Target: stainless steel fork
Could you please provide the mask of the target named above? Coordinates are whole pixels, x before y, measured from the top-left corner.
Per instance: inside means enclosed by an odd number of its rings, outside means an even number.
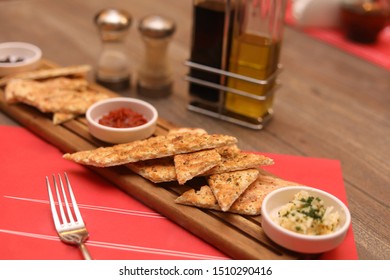
[[[82,253],[85,260],[92,260],[91,256],[85,244],[85,243],[89,236],[89,234],[86,228],[78,207],[70,182],[66,173],[64,175],[67,187],[67,191],[66,191],[60,174],[58,174],[58,178],[59,186],[58,187],[56,177],[53,173],[53,183],[55,190],[58,203],[55,203],[52,192],[48,176],[46,176],[46,181],[51,209],[55,227],[61,241],[67,244],[78,246]],[[72,203],[68,203],[67,192],[70,197]],[[56,204],[60,212],[60,217],[58,214]],[[64,207],[67,210],[65,215]],[[59,187],[62,189],[60,194]],[[61,221],[59,220],[61,215]],[[63,199],[62,202],[61,195]]]

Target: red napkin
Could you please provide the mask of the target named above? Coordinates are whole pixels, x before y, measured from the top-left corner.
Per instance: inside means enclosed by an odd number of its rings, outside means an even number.
[[[330,159],[301,157],[295,156],[275,154],[271,154],[261,153],[274,159],[275,163],[274,165],[264,168],[282,178],[308,186],[314,187],[325,191],[337,197],[348,206],[347,198],[342,176],[341,166],[339,161]],[[352,227],[351,226],[343,243],[335,249],[321,255],[319,259],[347,259],[352,260],[358,258]]]
[[[47,192],[44,177],[52,174],[66,172],[69,176],[85,222],[90,233],[88,244],[92,256],[97,259],[227,259],[227,256],[210,245],[118,189],[108,181],[82,166],[62,158],[62,152],[23,128],[18,127],[0,126],[0,214],[0,259],[81,259],[81,254],[74,247],[65,245],[59,241],[53,225],[48,203]],[[347,202],[339,162],[335,160],[309,158],[283,155],[269,154],[277,163],[268,170],[286,179],[326,190]],[[324,259],[357,259],[356,249],[351,228],[345,241],[339,248],[320,256]]]
[[[88,244],[92,256],[97,259],[225,259],[227,256],[176,224],[152,210],[115,187],[108,181],[82,166],[69,161],[62,158],[62,152],[34,135],[25,129],[16,127],[0,126],[0,168],[1,172],[0,183],[0,259],[78,259],[82,256],[73,246],[67,246],[60,242],[55,231],[48,203],[47,189],[45,183],[45,177],[54,173],[60,173],[67,172],[69,177],[84,220],[90,233]]]
[[[390,71],[390,24],[379,34],[377,42],[374,44],[369,45],[356,43],[346,39],[340,28],[303,28],[302,30],[308,35],[337,47],[347,52],[355,55],[380,66]],[[295,26],[295,21],[291,11],[291,4],[289,0],[286,15],[286,23],[291,26]]]

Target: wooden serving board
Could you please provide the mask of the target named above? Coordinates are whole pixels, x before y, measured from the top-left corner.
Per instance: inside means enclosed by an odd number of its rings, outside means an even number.
[[[155,184],[135,174],[125,167],[100,168],[90,167],[90,169],[104,177],[130,195],[178,224],[217,248],[234,259],[295,259],[308,258],[312,257],[288,251],[275,244],[266,237],[262,229],[260,216],[250,217],[210,210],[199,209],[174,203],[174,199],[187,188],[174,183]],[[79,118],[60,125],[53,125],[50,115],[41,113],[35,108],[21,104],[10,105],[5,103],[3,90],[0,90],[0,109],[6,113],[25,127],[58,148],[65,153],[91,149],[101,146],[108,145],[97,140],[90,135],[84,118]],[[165,135],[170,129],[177,126],[160,118],[155,135]],[[52,63],[44,61],[42,67],[47,68],[56,67]],[[100,90],[109,91],[95,84],[91,86]],[[113,96],[117,94],[110,92]]]

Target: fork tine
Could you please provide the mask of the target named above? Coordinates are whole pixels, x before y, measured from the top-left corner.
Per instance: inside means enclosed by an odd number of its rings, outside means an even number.
[[[68,221],[63,208],[64,208],[64,204],[62,201],[61,196],[58,185],[56,179],[55,175],[53,173],[52,175],[54,184],[56,192],[56,194],[58,202],[58,206],[60,211],[62,222],[64,225],[68,223]],[[63,187],[62,188],[62,193],[64,198],[66,199],[66,196],[64,192]]]
[[[63,195],[65,203],[65,205],[70,223],[74,223],[75,222],[74,219],[67,197],[64,186],[62,179],[59,173],[58,176],[59,180]],[[68,183],[68,190],[70,193],[69,185]]]
[[[55,225],[55,227],[59,227],[60,226],[60,222],[58,216],[58,215],[55,204],[51,189],[51,187],[49,181],[48,176],[46,176],[46,183],[48,191],[50,204],[51,209],[52,213],[52,215]]]
[[[70,182],[66,172],[64,174],[65,178],[68,188],[69,193],[70,195],[73,208],[74,212],[76,216],[76,221],[80,223],[84,223],[75,198]]]

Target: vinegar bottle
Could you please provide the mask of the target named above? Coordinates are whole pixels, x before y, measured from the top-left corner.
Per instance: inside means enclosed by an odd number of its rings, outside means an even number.
[[[228,47],[227,42],[231,32],[230,23],[232,22],[234,10],[233,5],[234,0],[193,0],[193,15],[192,38],[190,61],[195,63],[221,70],[226,70],[226,59],[228,51]],[[189,86],[190,95],[206,102],[217,103],[220,98],[220,90],[195,83],[190,83]],[[224,83],[221,75],[208,72],[195,68],[191,68],[189,75],[194,78],[210,83],[219,85]]]

